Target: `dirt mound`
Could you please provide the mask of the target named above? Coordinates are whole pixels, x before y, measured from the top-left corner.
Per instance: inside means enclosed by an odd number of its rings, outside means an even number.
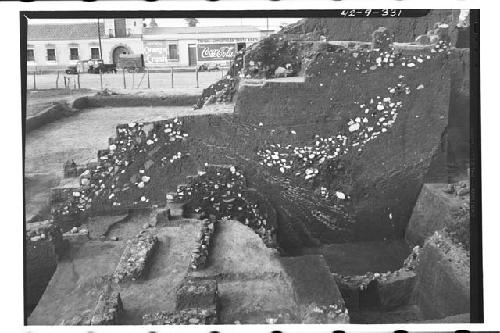
[[[304,19],[292,26],[287,27],[284,32],[289,35],[294,34],[299,38],[307,38],[315,40],[319,40],[319,36],[323,36],[330,40],[363,41],[371,41],[371,36],[373,31],[382,26],[390,29],[395,32],[395,42],[413,42],[417,36],[425,34],[434,27],[436,22],[450,23],[458,23],[459,10],[422,10],[423,16],[419,17],[394,17],[376,18],[372,17],[368,18],[359,17],[339,18],[308,18]]]

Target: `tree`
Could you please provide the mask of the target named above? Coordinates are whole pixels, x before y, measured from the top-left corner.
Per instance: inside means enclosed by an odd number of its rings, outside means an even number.
[[[187,21],[188,27],[196,27],[196,26],[198,23],[199,22],[197,18],[185,18],[186,23]]]

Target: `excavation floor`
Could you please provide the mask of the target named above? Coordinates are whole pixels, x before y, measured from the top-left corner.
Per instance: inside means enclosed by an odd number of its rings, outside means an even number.
[[[317,253],[323,255],[328,265],[331,272],[343,275],[362,275],[368,272],[384,272],[397,270],[402,267],[404,260],[409,254],[411,250],[404,240],[390,240],[392,241],[372,242],[362,242],[344,243],[324,245],[319,249],[315,249],[306,251],[310,253]]]
[[[89,241],[74,249],[67,260],[60,262],[38,305],[29,318],[28,325],[59,325],[63,319],[69,319],[95,307],[99,293],[105,281],[101,277],[105,275],[112,274],[125,247],[126,240],[125,236],[135,233],[144,223],[148,222],[146,218],[141,219],[133,216],[120,226],[120,241]],[[179,227],[165,227],[156,229],[159,244],[147,274],[144,280],[122,284],[115,286],[120,293],[124,306],[125,313],[122,320],[122,324],[135,325],[142,325],[142,316],[146,313],[164,311],[173,311],[175,307],[175,292],[186,275],[190,260],[190,256],[195,244],[195,238],[202,226],[199,220],[184,220]]]

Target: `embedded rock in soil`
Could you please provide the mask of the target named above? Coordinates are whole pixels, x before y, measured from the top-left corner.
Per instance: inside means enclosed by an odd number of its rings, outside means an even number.
[[[152,256],[156,248],[159,239],[156,236],[145,233],[141,233],[137,237],[127,241],[127,245],[113,274],[113,280],[116,282],[121,282],[129,280],[135,280],[143,277],[146,271]]]
[[[436,22],[449,23],[451,27],[457,24],[460,10],[430,10],[427,14],[420,17],[408,18],[410,17],[391,17],[377,18],[373,17],[367,18],[358,17],[340,18],[310,18],[304,19],[295,24],[287,26],[284,30],[288,35],[293,35],[298,37],[310,34],[313,40],[319,40],[319,35],[322,34],[329,40],[362,41],[370,41],[372,32],[379,27],[383,26],[395,31],[395,42],[410,42],[414,41],[416,37],[422,34],[426,34],[428,30],[432,29]]]
[[[180,311],[180,310],[198,307],[199,308],[204,308],[217,307],[218,293],[216,280],[192,279],[187,278],[179,288],[176,293],[176,309]]]
[[[217,312],[214,306],[210,308],[200,308],[184,309],[177,312],[170,313],[164,312],[157,313],[151,314],[145,314],[143,317],[143,324],[146,325],[210,325],[217,324]]]
[[[386,51],[390,49],[391,48],[394,41],[394,33],[388,29],[384,27],[380,27],[374,31],[372,35],[372,48],[374,49],[378,49],[381,51]]]
[[[120,293],[113,291],[110,288],[103,291],[100,295],[98,299],[97,304],[90,322],[91,325],[117,325],[118,323],[119,317],[123,311],[123,306],[122,301],[120,297]]]

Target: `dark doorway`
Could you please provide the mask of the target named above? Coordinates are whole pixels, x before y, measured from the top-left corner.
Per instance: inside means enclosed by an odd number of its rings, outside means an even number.
[[[237,50],[239,51],[244,48],[246,47],[246,43],[242,42],[241,43],[237,43]]]
[[[130,52],[127,48],[122,46],[117,46],[113,51],[112,57],[113,63],[114,64],[118,65],[119,63],[119,58],[121,54],[129,54]]]
[[[190,44],[189,43],[188,48],[189,66],[196,66],[197,64],[197,54],[196,45],[194,44]]]

